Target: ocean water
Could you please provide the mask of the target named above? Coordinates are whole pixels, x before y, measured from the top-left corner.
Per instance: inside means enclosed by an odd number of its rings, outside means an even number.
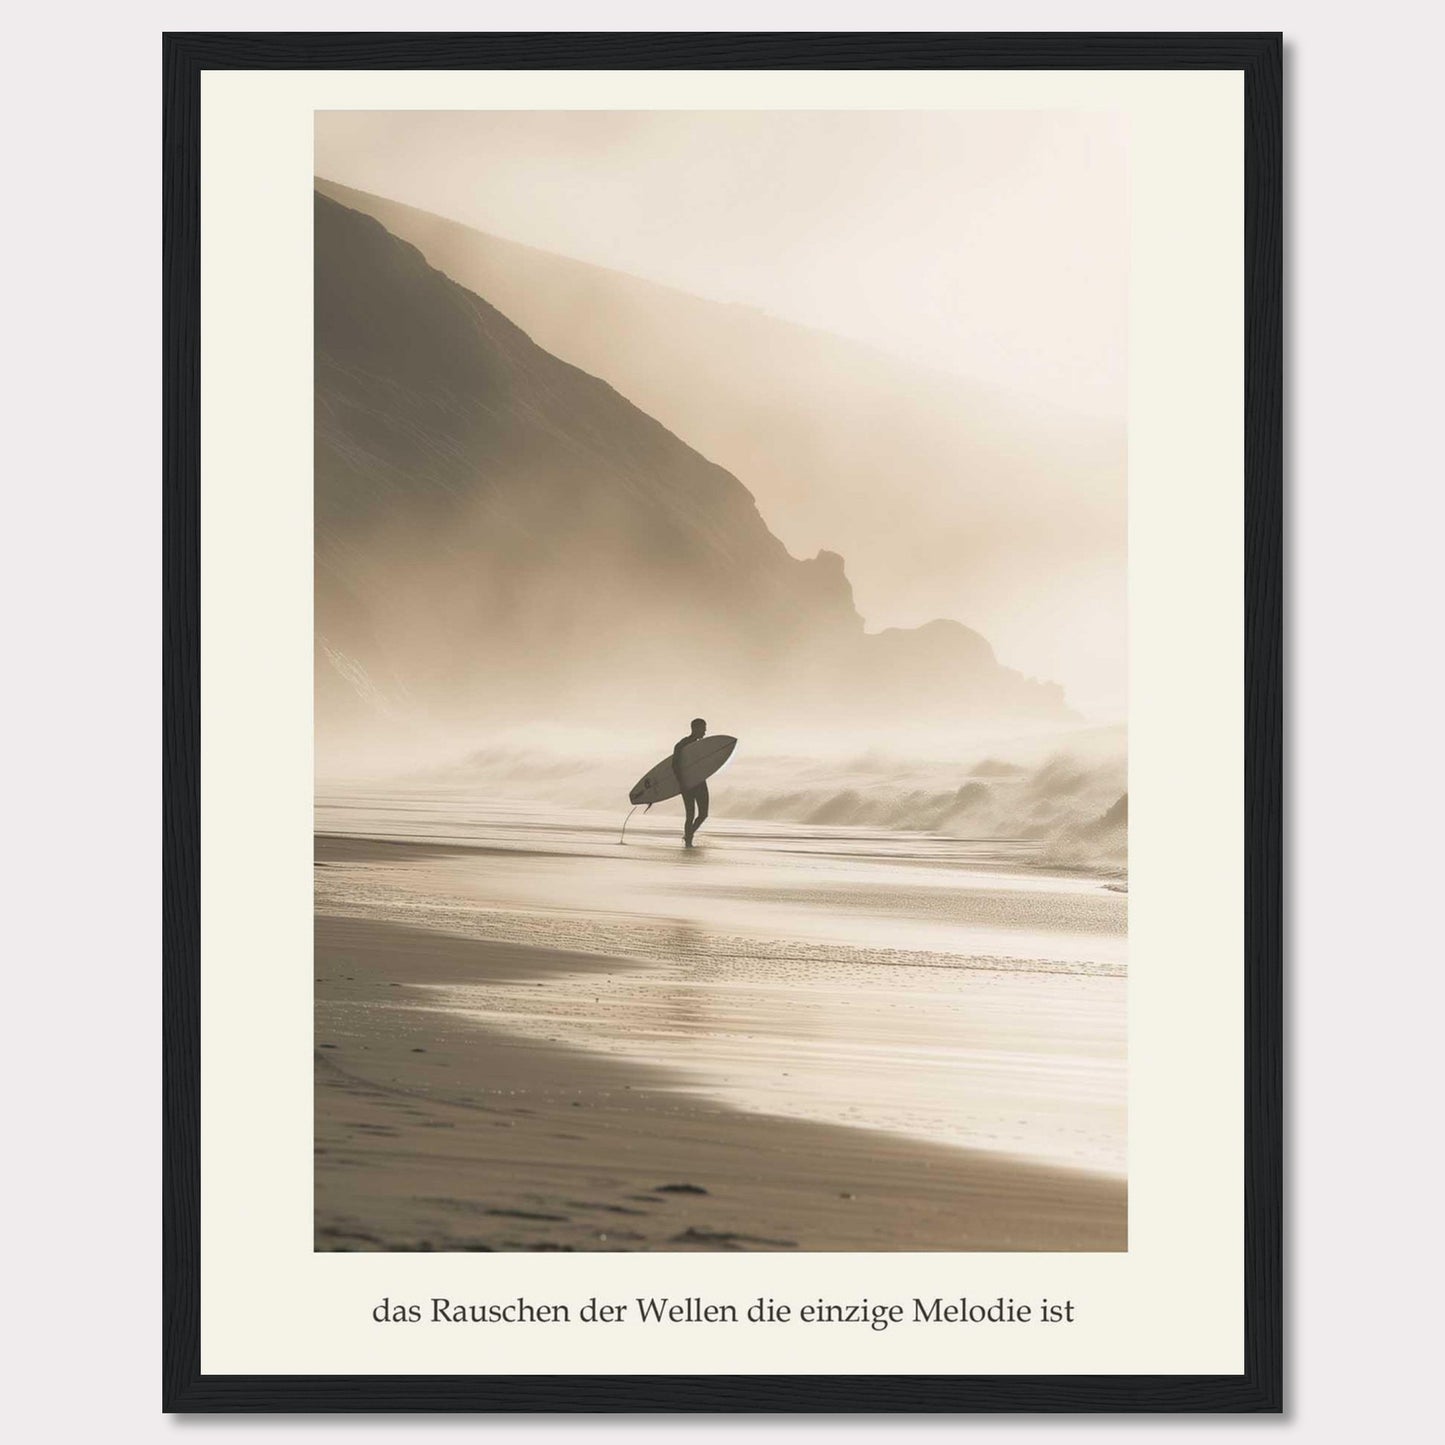
[[[968,841],[892,830],[711,819],[691,852],[680,847],[680,804],[636,815],[620,843],[621,815],[542,804],[482,804],[469,788],[389,789],[329,788],[316,800],[317,833],[424,846],[366,851],[317,871],[320,911],[616,960],[616,968],[411,990],[402,1006],[455,1010],[495,1028],[667,1069],[676,1087],[739,1109],[879,1130],[1108,1173],[1125,1170],[1127,896],[1116,883],[1043,869],[1029,844]]]

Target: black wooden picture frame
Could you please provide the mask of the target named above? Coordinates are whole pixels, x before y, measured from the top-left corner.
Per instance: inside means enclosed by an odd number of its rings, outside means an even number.
[[[1278,1412],[1282,1407],[1282,38],[1277,33],[178,33],[164,36],[164,1108],[163,1406],[168,1412]],[[200,76],[207,70],[359,69],[962,69],[963,70],[1242,70],[1244,78],[1245,890],[1244,1371],[1237,1375],[208,1375],[201,1372],[200,1291]]]

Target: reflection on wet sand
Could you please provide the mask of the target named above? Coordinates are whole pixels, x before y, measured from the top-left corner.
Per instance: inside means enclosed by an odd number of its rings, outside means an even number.
[[[318,801],[318,913],[610,961],[607,966],[481,980],[420,978],[392,1007],[449,1013],[492,1031],[669,1071],[664,1089],[710,1098],[744,1113],[846,1126],[1120,1176],[1125,1167],[1125,895],[1087,876],[1051,876],[1027,866],[1027,849],[906,834],[712,822],[704,846],[685,852],[670,817],[639,817],[622,847],[611,816],[543,807],[479,808],[474,798],[439,790],[430,793],[334,794]]]

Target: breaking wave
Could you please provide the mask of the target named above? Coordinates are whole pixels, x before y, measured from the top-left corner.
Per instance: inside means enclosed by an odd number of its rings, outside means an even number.
[[[911,831],[965,839],[1034,842],[1037,865],[1123,875],[1127,867],[1127,762],[1121,735],[1109,746],[1053,747],[1030,759],[989,754],[972,760],[912,760],[871,750],[857,757],[832,760],[785,755],[750,756],[740,750],[714,785],[713,808],[735,817],[805,825]],[[541,800],[587,808],[623,807],[628,787],[656,759],[572,754],[515,744],[479,749],[452,765],[428,772],[430,781],[486,787],[493,796]]]

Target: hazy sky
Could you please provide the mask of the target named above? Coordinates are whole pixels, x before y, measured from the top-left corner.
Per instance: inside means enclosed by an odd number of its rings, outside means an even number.
[[[1126,416],[1128,213],[1125,124],[1114,114],[1070,111],[953,112],[491,112],[318,112],[316,174],[539,248],[867,342],[903,358],[980,382],[1022,440],[1120,424]],[[909,624],[947,614],[981,627],[1006,663],[1065,684],[1072,703],[1094,718],[1121,717],[1127,693],[1123,444],[1104,473],[1066,446],[1049,489],[1016,500],[1042,537],[1074,515],[1092,518],[1061,551],[1011,554],[1018,541],[1002,537],[987,567],[961,567],[947,527],[969,529],[980,520],[965,493],[939,499],[905,567],[870,579],[867,548],[846,547],[870,625]],[[1060,489],[1079,505],[1060,508]]]
[[[868,341],[919,362],[1033,393],[1064,409],[1115,419],[1124,409],[1128,219],[1123,124],[1113,115],[1072,112],[691,112],[342,112],[317,114],[316,173],[539,247]]]

